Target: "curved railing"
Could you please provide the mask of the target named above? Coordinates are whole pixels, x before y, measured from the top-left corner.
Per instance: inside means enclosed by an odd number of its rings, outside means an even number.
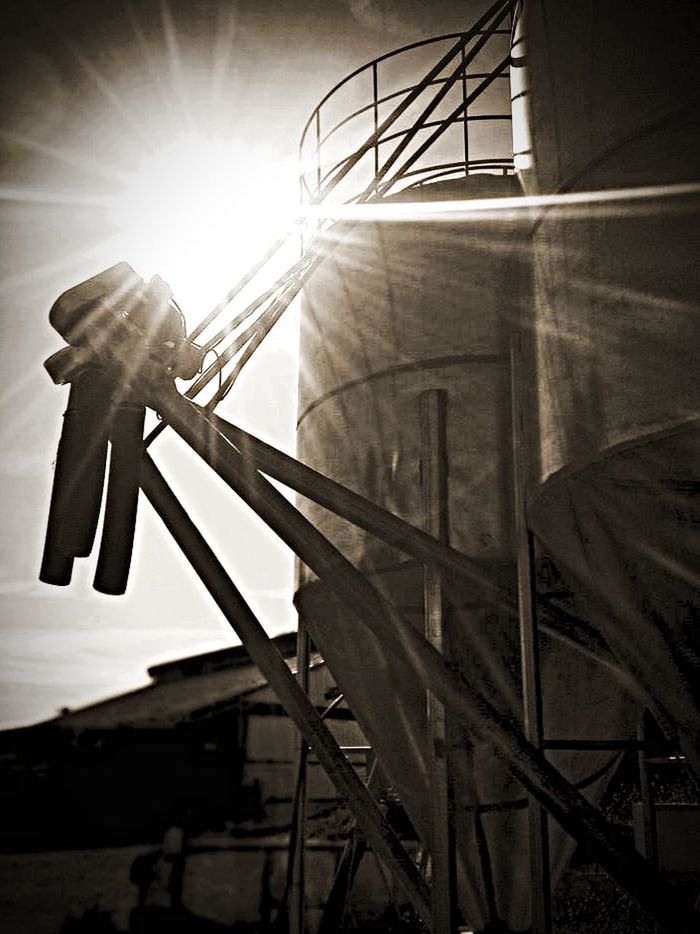
[[[299,146],[301,203],[320,203],[333,191],[335,201],[367,200],[440,179],[462,177],[473,172],[513,172],[510,102],[507,87],[513,3],[496,3],[469,31],[442,35],[406,45],[366,63],[338,82],[319,102],[304,127]],[[406,75],[424,74],[420,81],[406,82]]]

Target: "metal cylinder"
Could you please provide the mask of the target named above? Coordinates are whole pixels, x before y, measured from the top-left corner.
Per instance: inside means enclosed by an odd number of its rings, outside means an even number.
[[[700,281],[697,258],[700,241],[700,191],[697,153],[700,146],[700,111],[697,104],[697,48],[700,22],[692,4],[626,0],[616,4],[545,0],[523,4],[524,100],[518,111],[520,146],[532,156],[521,177],[530,192],[563,196],[539,214],[533,232],[541,481],[532,509],[532,521],[577,593],[577,610],[599,626],[612,649],[637,681],[661,724],[700,770],[700,642],[696,628],[698,547],[697,465],[700,454],[697,425],[700,414]]]
[[[327,236],[328,255],[305,289],[301,329],[301,371],[298,438],[300,458],[416,525],[421,525],[419,396],[426,389],[443,389],[448,395],[447,425],[450,479],[449,508],[449,542],[467,554],[492,565],[509,561],[512,536],[508,496],[510,470],[508,352],[510,333],[522,318],[521,303],[529,281],[528,251],[521,231],[508,222],[423,220],[394,223],[338,224]],[[402,560],[398,552],[331,518],[325,511],[308,505],[307,514],[340,545],[347,556],[367,570],[397,566]],[[465,180],[459,188],[430,185],[411,193],[416,199],[505,196],[518,192],[513,178],[481,175]]]
[[[63,585],[70,583],[71,558],[90,555],[99,517],[106,462],[107,445],[113,384],[100,369],[89,367],[76,375],[72,383],[57,454],[44,554],[39,579],[48,583]]]
[[[120,595],[126,590],[133,549],[143,446],[143,437],[145,410],[143,404],[126,401],[116,407],[110,431],[111,451],[106,495],[104,524],[94,582],[95,589],[105,594]]]
[[[516,147],[528,154],[521,177],[529,194],[590,194],[590,202],[543,209],[534,229],[542,481],[562,470],[578,469],[614,447],[638,441],[700,417],[698,279],[700,193],[673,195],[674,186],[697,183],[700,122],[697,94],[698,15],[692,4],[632,0],[560,3],[544,0],[524,4],[519,30],[518,82],[514,115]],[[619,193],[618,201],[602,201],[595,195]]]

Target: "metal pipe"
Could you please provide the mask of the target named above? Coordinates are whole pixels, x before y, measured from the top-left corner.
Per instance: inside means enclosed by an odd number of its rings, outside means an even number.
[[[209,419],[220,432],[263,472],[317,503],[379,537],[420,561],[441,567],[468,580],[484,600],[513,607],[511,596],[488,579],[480,568],[474,565],[469,558],[424,531],[376,505],[362,496],[260,440],[247,432],[213,414]]]
[[[73,557],[87,557],[91,552],[98,522],[104,482],[113,388],[113,381],[98,367],[91,366],[76,374],[72,382],[58,447],[40,579],[47,583],[65,585],[70,582]]]
[[[517,576],[524,736],[541,752],[544,737],[542,691],[540,671],[540,656],[533,557],[533,538],[527,526],[526,512],[525,445],[525,417],[522,396],[522,356],[520,336],[516,331],[511,340],[511,366],[510,370],[513,465],[513,487]],[[552,924],[551,886],[547,813],[537,800],[530,795],[528,807],[532,918],[533,934],[551,934]]]
[[[188,336],[189,341],[194,341],[234,299],[269,261],[287,242],[294,232],[285,233],[276,240],[260,258],[235,284],[218,304],[214,308],[193,330]]]
[[[307,827],[307,772],[308,744],[303,736],[299,736],[298,765],[289,858],[290,862],[288,875],[289,881],[289,934],[304,934],[305,926],[305,881],[305,847]],[[298,623],[297,640],[297,679],[304,694],[309,695],[309,661],[310,639],[304,623],[300,616]]]
[[[316,195],[318,196],[321,187],[322,175],[321,148],[320,142],[321,138],[320,113],[320,106],[315,113],[316,150],[317,163],[316,174]]]
[[[426,697],[429,743],[428,757],[430,764],[432,794],[430,798],[433,918],[434,934],[454,934],[455,884],[454,812],[450,768],[449,743],[449,725],[444,706],[429,690]],[[421,481],[423,524],[426,531],[445,544],[448,537],[448,511],[447,394],[445,390],[429,389],[420,394],[421,436]],[[424,600],[425,634],[429,642],[443,655],[447,655],[447,635],[445,629],[445,604],[442,572],[431,564],[424,567]]]
[[[136,521],[145,412],[143,404],[125,401],[117,406],[112,422],[110,433],[111,448],[102,536],[93,587],[103,593],[113,595],[123,594],[126,589],[132,554]]]
[[[376,179],[379,169],[379,141],[377,133],[379,124],[378,93],[378,68],[377,63],[375,60],[372,64],[373,105],[373,127],[375,140],[374,147],[374,173]]]
[[[463,65],[461,79],[462,101],[464,106],[463,125],[464,170],[465,177],[469,175],[469,136],[467,99],[468,93],[466,68],[464,66],[465,53],[463,48],[462,53],[462,61]],[[471,77],[480,77],[478,74]]]

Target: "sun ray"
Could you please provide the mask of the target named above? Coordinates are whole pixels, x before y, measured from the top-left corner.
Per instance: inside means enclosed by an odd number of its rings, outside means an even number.
[[[30,367],[12,381],[0,394],[0,412],[7,412],[7,416],[0,417],[0,428],[3,438],[3,446],[8,445],[24,437],[26,430],[26,422],[17,415],[33,404],[32,395],[32,390],[36,388],[36,373],[34,368]]]
[[[235,7],[219,11],[219,21],[215,41],[212,67],[210,81],[210,95],[215,113],[226,112],[222,106],[225,83],[228,76],[233,58],[233,51],[235,47],[235,37],[238,27],[238,11]]]
[[[640,315],[645,312],[683,315],[689,319],[697,314],[697,306],[692,300],[654,292],[634,289],[615,283],[603,282],[571,276],[568,280],[572,292],[577,291],[588,297],[592,297],[609,301],[622,302],[636,309],[636,313]]]
[[[182,107],[185,125],[192,132],[195,128],[196,124],[186,87],[183,65],[176,29],[167,0],[161,0],[161,17],[168,56],[169,65],[174,89],[178,96]]]
[[[265,180],[264,184],[248,173],[248,185],[241,185],[241,177],[257,153],[238,139],[215,138],[211,135],[180,133],[159,151],[146,156],[122,190],[114,219],[121,229],[124,257],[146,278],[157,273],[167,280],[188,311],[202,314],[248,269],[271,238],[289,226],[289,214],[295,213],[292,200],[281,180],[266,181],[264,164],[258,159],[257,171]]]
[[[149,44],[148,39],[141,25],[131,0],[127,0],[126,6],[127,14],[140,54],[141,59],[147,70],[153,86],[158,91],[161,105],[169,100],[161,70],[157,66],[157,57]]]
[[[76,192],[66,192],[17,187],[4,187],[0,188],[0,201],[13,202],[23,204],[58,205],[72,207],[87,207],[103,209],[113,208],[115,204],[115,199],[109,196],[93,194],[83,194]]]
[[[102,177],[113,183],[127,182],[129,177],[125,170],[117,166],[106,163],[101,159],[94,159],[82,151],[70,149],[66,146],[53,146],[22,134],[0,130],[0,138],[1,138],[22,148],[48,157],[69,166],[75,167]]]
[[[60,274],[65,277],[66,281],[80,281],[80,277],[84,277],[84,267],[88,262],[104,265],[109,264],[110,257],[119,256],[120,244],[113,236],[94,243],[84,249],[73,252],[69,255],[43,263],[33,265],[32,267],[0,279],[0,295],[10,293],[14,290],[29,285],[36,285],[38,280],[50,278]]]
[[[103,97],[120,116],[144,145],[149,145],[149,140],[142,127],[135,118],[133,112],[124,104],[112,83],[104,77],[95,66],[74,43],[66,42],[66,46],[70,51]]]
[[[471,215],[488,220],[510,213],[516,218],[519,214],[552,208],[566,210],[569,217],[572,210],[610,204],[617,215],[630,202],[647,202],[700,195],[700,183],[674,184],[538,195],[523,195],[501,198],[484,198],[442,201],[393,202],[389,201],[340,204],[327,203],[305,207],[302,212],[307,219],[329,220],[403,221],[416,220],[434,221],[441,219],[452,221]]]

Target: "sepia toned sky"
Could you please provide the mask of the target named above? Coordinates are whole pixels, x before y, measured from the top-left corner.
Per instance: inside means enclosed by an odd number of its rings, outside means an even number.
[[[53,386],[41,363],[62,344],[48,324],[48,308],[64,289],[123,259],[145,276],[158,272],[170,282],[192,326],[238,277],[258,247],[274,238],[275,212],[293,209],[297,190],[296,150],[301,129],[314,104],[345,74],[381,53],[423,37],[464,28],[487,4],[439,0],[118,0],[4,0],[0,17],[0,213],[3,233],[0,260],[0,523],[2,530],[0,561],[0,727],[25,724],[143,683],[148,664],[231,644],[235,639],[146,504],[141,501],[134,562],[127,595],[112,599],[92,591],[93,558],[77,562],[72,586],[58,589],[37,582],[56,446],[68,389]],[[293,628],[291,557],[196,459],[166,431],[151,452],[271,634]],[[247,370],[220,413],[289,451],[294,449],[296,325],[291,315]],[[193,208],[161,187],[171,154],[177,162],[171,180],[177,192],[185,190],[176,173],[198,178],[230,200],[230,210],[212,226]]]

